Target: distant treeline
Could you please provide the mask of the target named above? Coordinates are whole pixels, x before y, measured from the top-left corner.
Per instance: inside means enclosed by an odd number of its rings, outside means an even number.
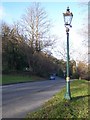
[[[18,72],[20,71],[25,72],[29,72],[30,74],[34,74],[40,76],[46,77],[54,73],[60,76],[64,77],[64,74],[67,74],[63,71],[66,71],[66,62],[63,60],[59,60],[50,54],[46,52],[40,51],[35,50],[36,47],[35,45],[34,48],[29,45],[26,40],[24,36],[19,34],[16,28],[12,28],[5,24],[5,23],[3,24],[2,25],[2,69],[3,73]],[[75,65],[75,61],[71,61],[71,68],[69,69],[72,69],[72,66]],[[71,71],[72,73],[72,70]]]

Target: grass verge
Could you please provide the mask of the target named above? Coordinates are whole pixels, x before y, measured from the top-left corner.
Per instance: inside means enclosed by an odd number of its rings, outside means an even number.
[[[39,77],[35,76],[21,75],[2,75],[2,84],[0,79],[0,84],[4,85],[5,84],[10,84],[23,82],[36,81],[40,80],[44,80],[44,78]]]
[[[42,108],[35,112],[29,113],[28,114],[26,117],[26,120],[31,120],[29,119],[33,118],[37,120],[42,119],[42,118],[46,120],[49,118],[51,118],[50,120],[54,119],[57,120],[57,119],[60,120],[62,117],[62,119],[66,118],[68,120],[67,118],[72,118],[76,120],[78,118],[80,118],[82,120],[84,118],[85,120],[88,119],[88,103],[88,99],[90,99],[90,95],[88,91],[88,84],[90,84],[90,82],[83,80],[76,80],[71,83],[71,89],[70,87],[71,91],[72,98],[69,102],[69,100],[65,100],[64,98],[65,90],[66,92],[65,88],[64,88],[54,96],[47,102],[44,104]],[[90,117],[89,119],[90,120]]]

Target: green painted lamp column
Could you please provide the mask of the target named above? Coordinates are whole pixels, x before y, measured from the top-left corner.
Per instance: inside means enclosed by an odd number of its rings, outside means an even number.
[[[64,98],[70,100],[71,98],[70,87],[70,83],[69,70],[69,28],[66,28],[67,40],[67,71],[66,84],[66,93],[64,97],[66,97]]]
[[[70,83],[69,70],[69,28],[72,27],[71,23],[73,16],[72,11],[71,13],[69,8],[68,6],[65,13],[63,13],[63,15],[65,24],[67,37],[67,71],[66,84],[66,92],[64,97],[66,98],[64,99],[70,100],[71,98],[70,87]]]

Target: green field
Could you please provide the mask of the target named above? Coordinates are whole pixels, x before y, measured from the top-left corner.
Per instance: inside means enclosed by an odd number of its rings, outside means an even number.
[[[2,82],[0,79],[0,84],[10,84],[15,83],[26,82],[33,81],[44,80],[44,78],[39,77],[35,76],[21,75],[2,75]]]
[[[78,118],[82,118],[79,120],[83,120],[81,119],[85,118],[85,120],[87,120],[88,116],[88,99],[90,99],[90,94],[88,92],[88,84],[90,84],[90,82],[83,80],[76,80],[71,83],[71,91],[72,99],[70,100],[65,100],[64,98],[65,90],[65,86],[63,89],[47,102],[43,105],[43,107],[35,112],[29,113],[27,114],[26,119],[26,120],[30,120],[30,118],[37,118],[37,120],[43,118],[45,120],[47,119],[45,118],[52,118],[49,120],[52,120],[53,117],[55,120],[59,119],[57,120],[60,120],[62,118],[66,118],[68,119],[66,120],[70,120],[67,118],[73,118],[73,119],[77,120]],[[90,120],[90,118],[88,119]]]

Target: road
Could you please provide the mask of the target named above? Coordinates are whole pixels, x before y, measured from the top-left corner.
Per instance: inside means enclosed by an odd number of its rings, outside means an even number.
[[[41,105],[48,100],[57,92],[65,85],[65,80],[63,79],[58,78],[55,80],[49,80],[36,82],[22,83],[18,84],[6,85],[2,87],[2,117],[5,118],[24,118],[28,112],[30,112],[34,111],[38,108],[42,106]]]

